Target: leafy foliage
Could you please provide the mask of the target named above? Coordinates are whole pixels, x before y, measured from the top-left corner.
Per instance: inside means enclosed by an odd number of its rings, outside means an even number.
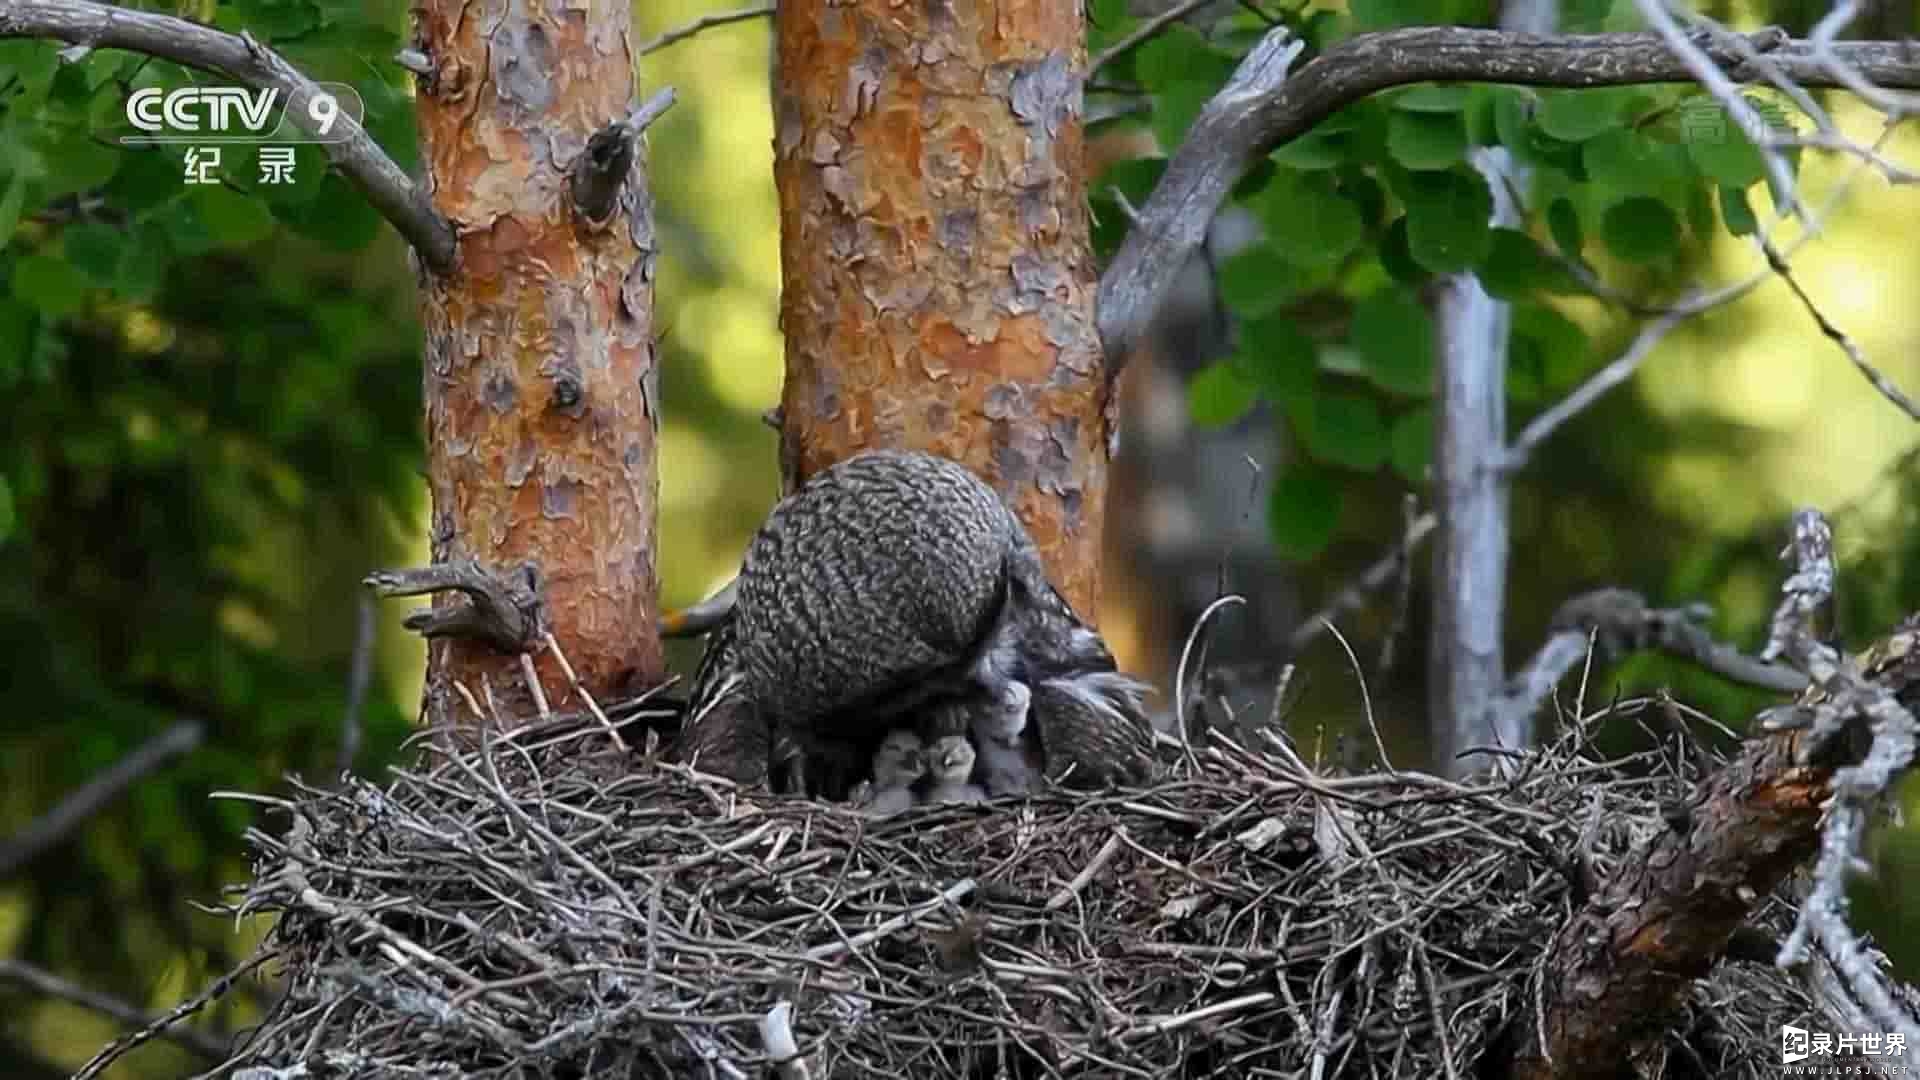
[[[354,580],[399,553],[395,518],[418,510],[420,358],[403,256],[392,238],[369,260],[358,257],[384,230],[366,201],[329,172],[317,147],[297,148],[291,185],[265,184],[256,148],[224,143],[210,184],[186,183],[188,146],[122,147],[129,93],[209,81],[163,61],[98,50],[64,62],[51,43],[0,40],[0,430],[0,640],[13,670],[0,760],[1,836],[175,721],[197,717],[209,732],[200,751],[139,784],[78,837],[77,856],[39,859],[20,880],[18,954],[140,1001],[179,949],[208,967],[225,963],[230,927],[189,917],[188,901],[213,896],[232,876],[244,811],[206,798],[210,789],[270,789],[284,770],[326,776],[336,759],[354,631]],[[368,107],[368,124],[389,150],[407,158],[414,142],[404,85],[360,61],[366,47],[398,47],[392,5],[245,0],[207,10],[215,23],[287,48],[314,77],[354,83]],[[408,721],[377,686],[366,702],[363,766],[392,753]],[[9,1008],[7,1025],[32,1014]]]
[[[1271,154],[1260,176],[1234,195],[1262,226],[1259,242],[1218,261],[1221,294],[1238,327],[1232,361],[1205,367],[1189,390],[1194,419],[1207,427],[1231,423],[1264,400],[1286,417],[1297,453],[1289,455],[1272,517],[1275,543],[1295,557],[1313,557],[1335,539],[1340,503],[1354,486],[1331,478],[1390,470],[1415,488],[1424,484],[1434,365],[1429,289],[1445,275],[1471,274],[1489,293],[1514,304],[1511,391],[1515,402],[1542,402],[1589,371],[1595,354],[1583,329],[1560,310],[1565,298],[1585,293],[1584,274],[1627,290],[1645,285],[1647,272],[1676,275],[1714,231],[1749,232],[1756,226],[1748,191],[1764,177],[1759,153],[1711,99],[1685,87],[1568,90],[1430,84],[1395,89],[1353,104]],[[1151,107],[1149,125],[1163,151],[1176,147],[1202,104],[1267,25],[1244,9],[1201,28],[1177,23],[1107,69],[1116,82],[1137,82]],[[1281,19],[1318,49],[1358,32],[1404,25],[1486,22],[1489,5],[1472,1],[1352,0],[1347,17],[1296,12]],[[1475,150],[1502,147],[1535,172],[1518,227],[1493,227],[1494,192],[1472,160]],[[1118,187],[1137,205],[1165,164],[1154,158],[1119,163],[1095,188]],[[1617,4],[1566,4],[1569,29],[1624,28]],[[1139,25],[1117,5],[1096,8],[1094,49]],[[1122,215],[1103,213],[1102,250],[1112,250],[1125,230]],[[1306,324],[1288,312],[1330,307],[1347,311],[1345,318]]]

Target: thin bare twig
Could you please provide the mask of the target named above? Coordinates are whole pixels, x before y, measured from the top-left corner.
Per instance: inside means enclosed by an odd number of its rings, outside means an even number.
[[[336,755],[335,774],[350,772],[353,768],[364,735],[362,714],[372,675],[374,646],[377,640],[376,606],[372,595],[362,593],[357,606],[355,643],[352,655],[346,704],[342,716],[340,744]]]
[[[200,720],[183,720],[162,731],[66,796],[55,807],[0,845],[0,882],[17,874],[33,861],[51,850],[133,785],[199,745],[205,736],[205,726]]]
[[[681,26],[669,30],[640,46],[637,51],[640,56],[645,56],[697,35],[708,29],[772,16],[775,11],[775,3],[764,3],[729,11],[703,15]]]
[[[1088,63],[1087,77],[1091,78],[1104,66],[1114,61],[1163,31],[1175,22],[1187,17],[1215,0],[1181,0],[1181,2],[1149,18],[1129,34],[1092,57]]]
[[[55,974],[18,960],[0,958],[0,982],[12,982],[36,994],[65,1001],[108,1017],[124,1027],[142,1028],[155,1024],[155,1018],[147,1011],[114,996],[76,984]],[[175,1023],[167,1023],[157,1028],[157,1034],[202,1058],[215,1062],[225,1060],[228,1050],[226,1042],[207,1033]]]

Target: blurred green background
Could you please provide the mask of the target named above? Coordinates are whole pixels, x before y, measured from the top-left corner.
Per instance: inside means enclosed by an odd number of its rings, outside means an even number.
[[[0,43],[0,481],[0,838],[22,828],[87,779],[183,717],[207,724],[201,747],[137,785],[54,852],[0,882],[0,952],[149,1008],[165,1008],[244,956],[260,931],[193,910],[248,874],[240,833],[253,813],[209,791],[272,790],[285,772],[323,779],[338,768],[362,574],[374,567],[425,562],[419,351],[411,272],[400,241],[304,148],[293,188],[259,187],[249,151],[229,147],[219,188],[184,187],[179,149],[127,151],[109,139],[127,86],[179,82],[179,69],[111,53],[59,65],[52,45]],[[1752,647],[1775,597],[1783,522],[1802,503],[1834,511],[1844,571],[1843,632],[1857,645],[1920,604],[1920,476],[1914,426],[1875,394],[1778,281],[1675,332],[1634,380],[1554,438],[1516,483],[1509,656],[1517,666],[1565,596],[1603,583],[1638,587],[1659,603],[1711,602],[1724,636]],[[1128,381],[1129,465],[1117,470],[1103,626],[1127,664],[1167,687],[1196,593],[1226,586],[1280,599],[1243,620],[1241,654],[1278,659],[1273,635],[1342,586],[1396,535],[1409,451],[1376,461],[1331,416],[1383,431],[1377,410],[1302,416],[1251,391],[1227,407],[1192,381],[1246,342],[1223,327],[1278,310],[1326,349],[1320,380],[1337,380],[1348,327],[1393,287],[1418,295],[1390,225],[1368,219],[1355,257],[1332,272],[1235,255],[1216,266],[1219,289],[1181,300]],[[655,301],[664,347],[660,570],[668,607],[695,601],[724,580],[777,488],[773,435],[757,419],[779,396],[778,227],[772,182],[766,21],[707,31],[642,61],[644,90],[672,84],[680,100],[649,135],[662,253]],[[1793,266],[1821,309],[1911,393],[1920,384],[1920,191],[1868,176]],[[404,166],[415,165],[408,78],[389,59],[404,43],[404,4],[253,0],[166,7],[271,41],[314,77],[352,82],[367,100],[370,130]],[[1529,298],[1539,332],[1516,361],[1516,425],[1620,349],[1638,324],[1615,305],[1554,294]],[[1193,501],[1162,467],[1219,453],[1250,455],[1263,470],[1266,507],[1287,505],[1274,480],[1318,456],[1349,460],[1321,478],[1341,496],[1308,544],[1290,515]],[[64,1076],[119,1030],[98,1014],[0,984],[0,1075]],[[416,707],[423,650],[398,628],[403,605],[382,605],[356,768],[375,773],[395,755]],[[1611,283],[1656,300],[1703,276],[1730,281],[1760,265],[1747,244],[1719,229],[1688,229],[1654,260],[1593,256]],[[1397,754],[1420,758],[1424,573],[1416,577],[1394,667],[1374,673]],[[1905,969],[1913,972],[1920,928],[1904,899],[1920,882],[1907,834],[1895,834],[1859,903]],[[1187,85],[1219,76],[1203,63],[1160,87],[1171,53],[1134,55],[1102,77],[1146,92],[1159,120],[1105,124],[1106,157],[1125,157],[1181,110]],[[1761,699],[1656,658],[1637,658],[1605,674],[1606,692],[1662,686],[1737,726]],[[1356,698],[1344,660],[1325,640],[1302,655],[1304,714],[1336,731],[1350,725]],[[1721,5],[1714,13],[1743,25],[1775,20],[1802,32],[1824,4]],[[195,1061],[164,1042],[127,1058],[117,1076],[182,1076]],[[687,0],[636,7],[636,43],[714,8]],[[1392,596],[1347,621],[1369,658],[1395,622]],[[1818,206],[1850,164],[1811,156],[1800,166],[1804,190]],[[1272,8],[1323,35],[1345,31],[1338,2]],[[239,1026],[272,988],[260,982],[213,1009],[212,1024]],[[1095,45],[1134,26],[1140,9],[1095,3]],[[1845,131],[1871,142],[1874,117],[1840,97],[1827,98]],[[1168,519],[1232,543],[1172,551]],[[1910,124],[1885,146],[1895,160],[1920,162],[1920,133]],[[1354,0],[1355,15],[1396,22],[1393,5]],[[1485,3],[1459,2],[1444,16],[1485,23]],[[1576,3],[1598,26],[1616,14]]]

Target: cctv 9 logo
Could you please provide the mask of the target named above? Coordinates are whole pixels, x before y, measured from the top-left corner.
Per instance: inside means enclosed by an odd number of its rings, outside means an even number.
[[[344,141],[359,129],[365,118],[365,104],[352,86],[340,83],[319,83],[297,89],[289,104],[281,88],[252,89],[228,86],[189,86],[168,90],[150,87],[135,91],[127,100],[125,111],[128,122],[143,134],[122,135],[120,142],[129,146],[169,143],[332,143]]]

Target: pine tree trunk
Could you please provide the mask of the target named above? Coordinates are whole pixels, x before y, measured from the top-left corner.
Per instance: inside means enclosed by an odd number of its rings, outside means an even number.
[[[572,207],[567,172],[595,130],[628,114],[635,90],[628,4],[528,5],[497,0],[418,0],[414,42],[435,67],[421,82],[419,115],[426,184],[435,204],[460,230],[457,263],[451,274],[427,276],[422,292],[433,561],[472,560],[496,574],[534,567],[545,621],[588,691],[601,695],[659,679],[663,661],[654,627],[657,375],[652,336],[653,229],[642,149],[634,153],[619,208],[603,231],[588,227]],[[483,680],[503,709],[522,716],[530,703],[517,660],[481,643],[440,639],[431,645],[426,693],[428,722],[472,722],[454,682],[481,696]],[[555,660],[542,650],[538,670],[550,700],[564,697],[566,682]]]
[[[1055,582],[1084,617],[1095,618],[1110,439],[1109,388],[1094,320],[1095,271],[1086,210],[1080,84],[1086,62],[1077,0],[985,3],[783,0],[777,12],[775,171],[781,208],[786,379],[783,407],[783,463],[800,479],[859,450],[879,446],[933,450],[973,467],[1015,507],[1043,554]]]

